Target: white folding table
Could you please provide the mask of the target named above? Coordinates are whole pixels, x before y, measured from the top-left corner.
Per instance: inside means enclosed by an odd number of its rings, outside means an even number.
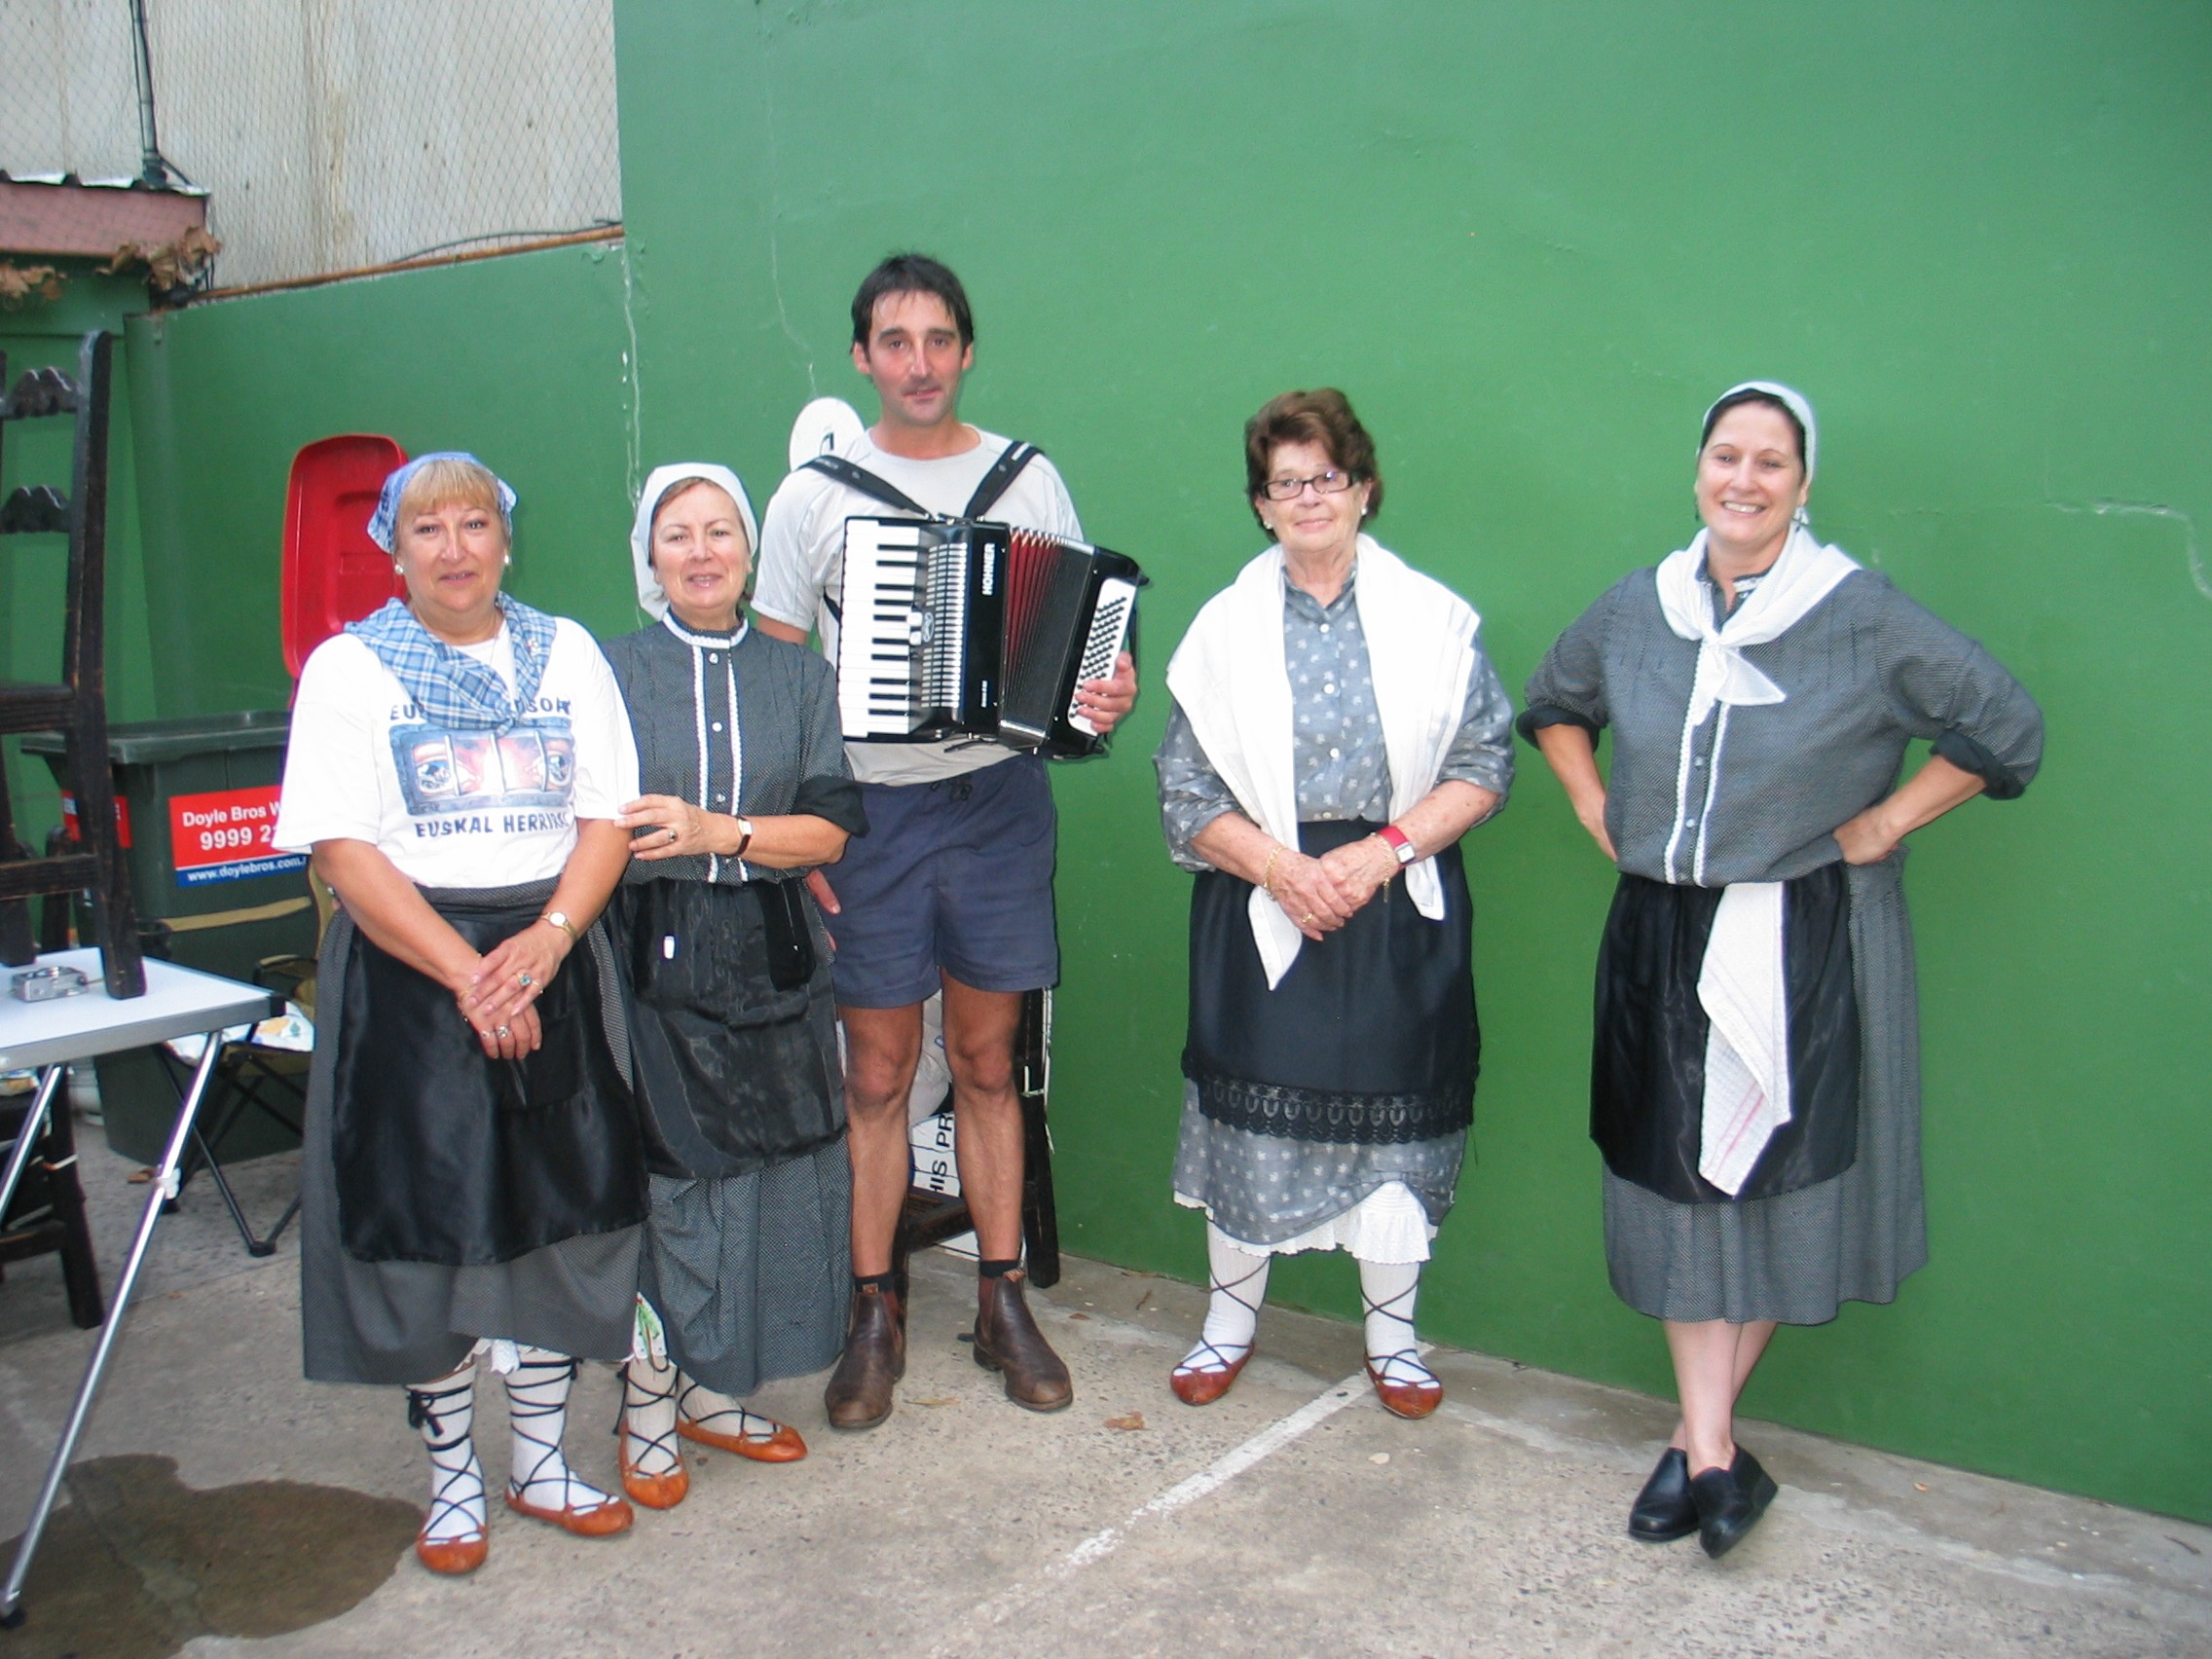
[[[38,965],[65,965],[85,972],[92,985],[82,994],[47,1002],[23,1003],[3,991],[14,971],[0,970],[0,1071],[37,1069],[40,1074],[32,1104],[0,1177],[0,1215],[4,1215],[56,1100],[68,1063],[199,1034],[207,1037],[155,1175],[125,1266],[114,1287],[99,1336],[0,1594],[0,1629],[22,1623],[21,1594],[27,1572],[106,1367],[165,1201],[176,1196],[185,1150],[222,1046],[215,1035],[230,1027],[257,1022],[276,1010],[270,991],[151,959],[145,961],[146,995],[119,1002],[106,995],[96,948],[48,953]]]

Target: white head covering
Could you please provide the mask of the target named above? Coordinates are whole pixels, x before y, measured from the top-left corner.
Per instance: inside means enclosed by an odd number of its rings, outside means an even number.
[[[1778,382],[1754,380],[1732,386],[1710,404],[1701,426],[1700,454],[1704,443],[1703,433],[1709,429],[1714,407],[1737,394],[1746,391],[1756,391],[1780,400],[1793,415],[1802,428],[1804,459],[1807,482],[1811,482],[1817,467],[1818,429],[1814,412],[1808,399],[1792,387]],[[1809,511],[1801,506],[1793,516],[1797,523],[1809,525]]]
[[[687,462],[656,467],[646,479],[638,503],[631,538],[639,606],[657,620],[666,616],[669,609],[668,598],[651,567],[650,549],[653,510],[667,489],[684,479],[700,479],[719,486],[735,501],[748,540],[750,555],[756,569],[759,548],[758,524],[745,488],[733,470],[716,463]]]

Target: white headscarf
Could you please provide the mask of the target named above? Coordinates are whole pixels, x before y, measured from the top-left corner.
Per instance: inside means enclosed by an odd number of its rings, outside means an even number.
[[[654,510],[663,494],[673,485],[686,479],[700,479],[721,488],[736,504],[748,540],[750,562],[756,568],[760,548],[756,518],[744,486],[733,471],[717,463],[687,462],[656,467],[645,480],[637,507],[631,539],[639,605],[658,621],[669,613],[668,598],[651,566],[651,533]]]

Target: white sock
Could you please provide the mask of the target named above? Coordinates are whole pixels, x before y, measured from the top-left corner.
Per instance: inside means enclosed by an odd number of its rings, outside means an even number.
[[[1176,1369],[1187,1372],[1222,1371],[1238,1362],[1250,1349],[1255,1339],[1260,1307],[1264,1301],[1272,1256],[1248,1252],[1209,1221],[1207,1228],[1210,1289],[1208,1310],[1199,1341]]]
[[[741,1403],[679,1372],[679,1406],[682,1419],[711,1432],[731,1437],[764,1439],[772,1438],[784,1426],[776,1420],[749,1411]]]
[[[1362,1296],[1367,1309],[1364,1324],[1365,1346],[1369,1364],[1388,1382],[1419,1385],[1436,1382],[1434,1375],[1419,1358],[1414,1317],[1422,1263],[1382,1263],[1359,1260]]]
[[[511,1432],[512,1462],[509,1490],[520,1500],[535,1508],[589,1510],[611,1501],[610,1495],[576,1477],[567,1464],[562,1445],[568,1402],[578,1361],[535,1346],[518,1346],[518,1364],[506,1378]]]
[[[487,1516],[485,1483],[472,1439],[475,1365],[473,1355],[457,1370],[444,1378],[407,1388],[410,1424],[421,1432],[431,1460],[430,1506],[423,1535],[433,1541],[444,1542],[486,1533]]]
[[[679,1371],[664,1359],[632,1358],[622,1368],[624,1390],[623,1422],[623,1455],[633,1472],[652,1477],[673,1474],[682,1466],[681,1449],[677,1433]]]

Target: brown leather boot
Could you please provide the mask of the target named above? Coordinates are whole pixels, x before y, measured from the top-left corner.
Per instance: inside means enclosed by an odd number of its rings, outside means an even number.
[[[977,1365],[1003,1373],[1007,1398],[1027,1409],[1044,1413],[1063,1409],[1072,1403],[1073,1393],[1069,1372],[1038,1328],[1024,1299],[1021,1282],[1025,1275],[1018,1270],[1001,1276],[979,1278],[980,1306],[974,1333],[974,1351]]]
[[[893,1411],[895,1383],[904,1375],[905,1355],[903,1311],[897,1293],[870,1284],[854,1289],[844,1350],[824,1394],[830,1425],[838,1430],[865,1430],[883,1422]]]

